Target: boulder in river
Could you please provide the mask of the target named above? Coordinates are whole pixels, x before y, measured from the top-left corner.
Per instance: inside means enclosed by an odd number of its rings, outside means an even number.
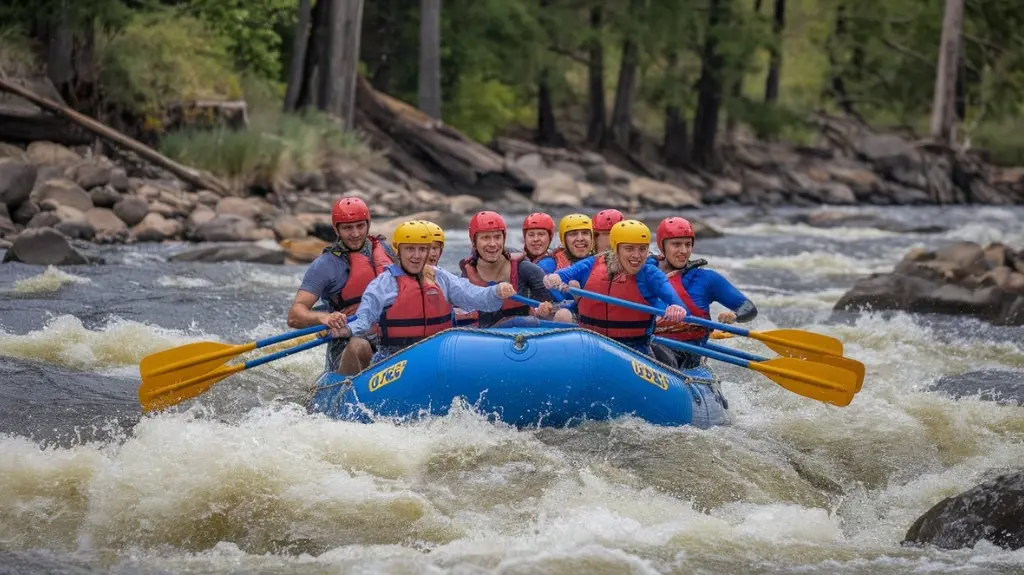
[[[18,235],[5,255],[3,262],[19,262],[35,265],[80,265],[89,263],[86,257],[73,248],[66,237],[59,232],[49,228],[29,228]]]
[[[918,249],[910,251],[891,273],[874,274],[857,282],[834,306],[834,310],[852,310],[862,308],[877,310],[902,310],[911,312],[974,316],[1001,325],[1024,325],[1024,251],[1017,252],[1001,244],[990,244],[986,249],[972,242],[957,242],[933,252]]]
[[[277,246],[269,247],[261,242],[248,244],[218,245],[200,248],[176,254],[170,257],[169,261],[179,261],[213,263],[232,261],[271,264],[284,264],[287,257],[287,252]]]
[[[943,549],[956,549],[973,546],[981,540],[987,540],[996,545],[1008,549],[1015,550],[1024,547],[1024,471],[1017,471],[996,477],[958,495],[944,499],[916,520],[906,534],[904,544],[930,544]]]

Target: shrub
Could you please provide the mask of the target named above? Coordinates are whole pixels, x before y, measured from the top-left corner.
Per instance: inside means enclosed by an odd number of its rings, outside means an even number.
[[[316,169],[331,159],[343,158],[366,163],[380,162],[379,156],[370,150],[361,136],[351,132],[343,132],[331,118],[318,112],[308,112],[297,115],[257,116],[246,130],[217,129],[213,130],[187,130],[166,135],[161,140],[161,151],[168,156],[185,164],[209,171],[230,180],[236,188],[254,185],[270,185],[291,172]]]
[[[238,99],[242,93],[238,74],[234,71],[225,40],[209,31],[198,19],[178,15],[175,11],[162,11],[157,13],[139,14],[120,32],[101,44],[101,82],[104,87],[107,101],[139,115],[159,116],[161,110],[171,103],[196,99]]]

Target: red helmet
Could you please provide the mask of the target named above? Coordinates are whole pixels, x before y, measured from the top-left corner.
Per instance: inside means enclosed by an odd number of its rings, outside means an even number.
[[[610,232],[611,228],[617,223],[624,220],[624,216],[619,210],[613,209],[608,209],[600,211],[596,214],[593,220],[593,232]]]
[[[689,221],[681,217],[668,217],[661,221],[657,228],[656,234],[657,244],[659,249],[663,249],[663,242],[668,239],[681,238],[696,238],[692,226]]]
[[[475,237],[479,232],[501,231],[507,235],[507,227],[505,222],[501,216],[497,213],[492,211],[481,211],[473,216],[469,223],[469,235],[472,245],[475,241]]]
[[[332,210],[332,225],[336,227],[339,223],[351,223],[361,221],[370,221],[370,212],[368,207],[363,200],[355,197],[343,197],[336,202]]]
[[[550,237],[553,237],[554,231],[554,222],[550,215],[543,213],[532,213],[523,221],[522,230],[524,233],[530,229],[539,229],[547,231]]]

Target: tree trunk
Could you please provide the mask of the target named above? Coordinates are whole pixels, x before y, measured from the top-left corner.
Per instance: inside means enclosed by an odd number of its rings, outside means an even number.
[[[955,110],[957,71],[960,59],[961,39],[963,19],[963,0],[946,0],[944,14],[941,40],[934,92],[931,125],[931,135],[935,140],[951,145],[955,139],[956,115]]]
[[[598,4],[590,9],[590,31],[593,36],[589,42],[588,75],[588,117],[587,142],[592,145],[600,145],[605,135],[606,127],[606,109],[604,79],[604,66],[603,45],[600,38],[600,34],[603,27],[603,8]]]
[[[368,58],[368,62],[372,62],[372,73],[371,82],[375,90],[386,92],[390,91],[391,81],[392,64],[396,56],[395,52],[398,32],[396,24],[399,18],[398,7],[398,0],[379,0],[376,4],[376,18],[373,24],[373,39],[369,40],[366,47],[372,56]]]
[[[823,97],[831,97],[847,115],[857,116],[847,92],[842,69],[838,54],[842,52],[842,46],[846,36],[846,9],[844,4],[840,4],[837,8],[834,30],[827,41],[829,76],[828,86],[823,92]],[[862,58],[862,51],[858,48],[854,48],[854,60]]]
[[[50,22],[48,32],[47,61],[46,71],[48,76],[62,96],[66,98],[69,96],[69,87],[74,74],[72,58],[73,48],[73,33],[71,25],[69,9],[69,0],[61,0],[59,4],[58,13],[53,16]]]
[[[420,109],[432,118],[442,120],[441,73],[440,55],[441,35],[440,26],[441,0],[421,0],[420,19],[420,44],[418,101]]]
[[[707,169],[714,169],[716,162],[716,140],[720,110],[723,97],[723,76],[725,64],[724,57],[718,52],[718,36],[726,27],[730,8],[729,4],[730,0],[710,0],[708,16],[708,32],[702,52],[702,63],[701,72],[698,82],[698,104],[694,120],[692,160],[696,166]]]
[[[664,160],[669,167],[683,168],[688,167],[689,152],[688,145],[688,137],[686,120],[682,115],[680,107],[675,105],[666,106],[665,129],[663,147]]]
[[[549,69],[543,68],[540,73],[538,84],[538,108],[537,143],[544,146],[555,147],[561,146],[565,143],[557,129],[549,80]]]
[[[610,129],[611,137],[623,151],[629,152],[630,148],[631,113],[635,95],[636,77],[638,62],[638,47],[635,39],[631,36],[625,39],[623,43],[621,63],[612,114]],[[642,0],[630,0],[630,15],[634,16],[642,6]]]
[[[321,109],[339,118],[342,122],[345,130],[352,129],[354,124],[355,92],[358,69],[363,0],[332,0],[328,10],[327,52],[321,80]]]
[[[768,73],[765,88],[765,102],[776,102],[778,98],[781,65],[782,61],[782,53],[783,33],[785,26],[785,0],[775,0],[774,11],[773,34],[774,38],[773,45],[770,52],[770,60]]]
[[[311,0],[300,0],[293,49],[289,69],[289,78],[283,107],[284,113],[296,111],[303,80],[303,75],[307,49],[310,43]]]
[[[302,70],[302,77],[296,104],[296,109],[311,108],[320,108],[319,90],[321,71],[324,65],[327,43],[329,39],[327,28],[328,9],[332,0],[318,0],[312,10],[309,37]]]

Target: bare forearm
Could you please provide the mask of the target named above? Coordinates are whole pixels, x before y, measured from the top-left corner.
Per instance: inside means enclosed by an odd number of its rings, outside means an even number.
[[[321,324],[324,316],[328,315],[327,312],[315,311],[301,304],[296,303],[290,308],[288,316],[288,326],[294,329],[299,329],[316,325]]]

